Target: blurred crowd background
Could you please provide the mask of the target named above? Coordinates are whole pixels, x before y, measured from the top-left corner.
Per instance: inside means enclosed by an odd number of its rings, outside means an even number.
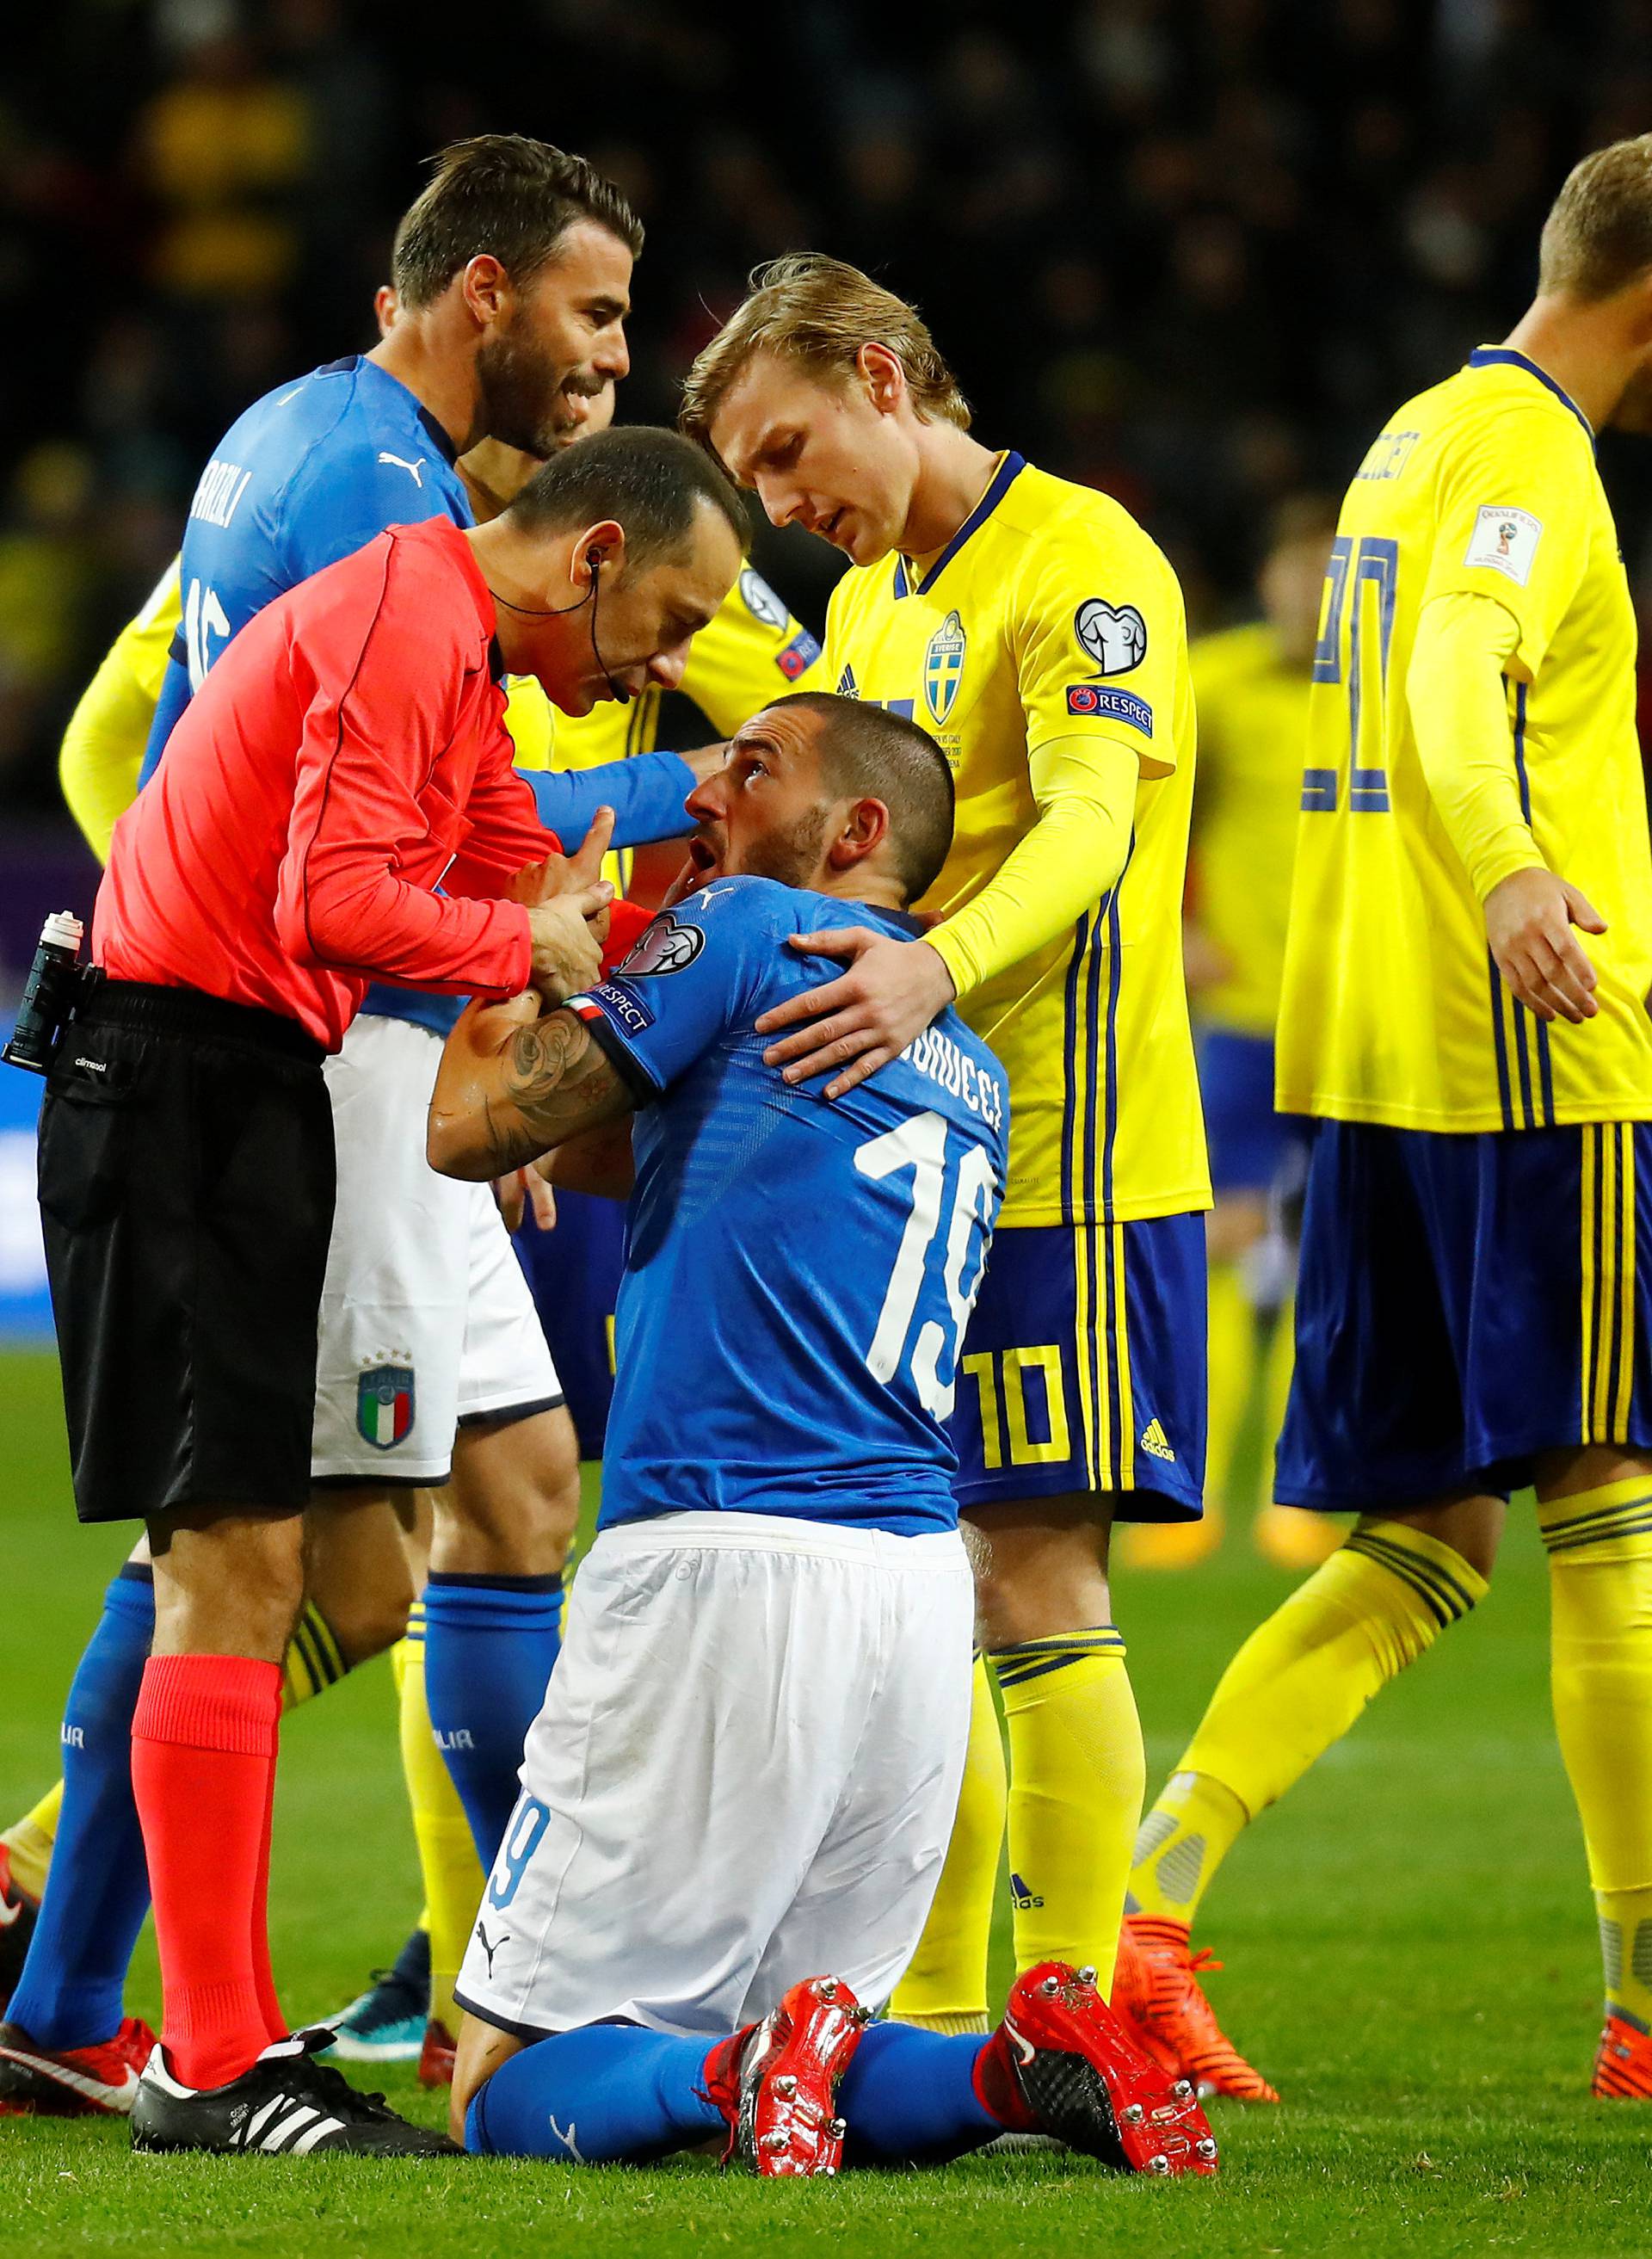
[[[758,260],[787,247],[818,245],[866,265],[923,306],[975,405],[980,434],[1123,498],[1173,553],[1198,624],[1239,612],[1271,500],[1306,483],[1340,487],[1388,410],[1507,326],[1529,295],[1541,216],[1568,165],[1588,146],[1652,125],[1652,14],[1637,0],[1098,0],[1029,10],[796,0],[763,9],[659,0],[498,0],[462,18],[364,0],[61,0],[50,9],[7,11],[0,129],[0,850],[46,842],[62,826],[54,764],[61,726],[105,645],[171,556],[196,473],[225,426],[250,399],[294,372],[372,341],[371,296],[425,157],[450,138],[484,128],[523,130],[584,151],[623,183],[647,224],[623,417],[670,418],[677,377]],[[1652,449],[1606,453],[1632,574],[1651,587]],[[763,555],[798,610],[818,622],[832,560],[802,536]]]

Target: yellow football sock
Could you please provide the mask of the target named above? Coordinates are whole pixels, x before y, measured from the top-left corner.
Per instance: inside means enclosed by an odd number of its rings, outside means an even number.
[[[1279,1798],[1351,1726],[1374,1695],[1485,1595],[1486,1582],[1452,1547],[1409,1525],[1378,1520],[1365,1522],[1250,1636],[1228,1665],[1196,1733],[1143,1827],[1129,1889],[1139,1907],[1187,1921],[1243,1824]],[[1197,1854],[1186,1847],[1201,1833],[1205,1840]]]
[[[291,1709],[308,1700],[345,1675],[349,1667],[324,1617],[312,1603],[306,1603],[288,1650],[283,1673],[284,1707]],[[53,1847],[64,1785],[60,1778],[34,1807],[0,1835],[9,1853],[11,1872],[21,1887],[37,1899],[43,1892]]]
[[[1652,1474],[1641,1474],[1540,1507],[1539,1519],[1550,1567],[1552,1698],[1557,1735],[1581,1818],[1600,1930],[1608,2006],[1652,2028]]]
[[[402,1760],[422,1874],[431,1962],[430,2016],[456,2035],[459,2018],[452,1993],[485,1883],[465,1812],[433,1736],[425,1691],[424,1605],[417,1600],[409,1613],[407,1635],[391,1651],[398,1694]]]
[[[1002,1735],[985,1662],[978,1657],[974,1672],[970,1735],[958,1806],[941,1878],[920,1943],[890,2002],[889,2015],[894,2020],[945,2033],[986,2031],[988,2027],[986,1997],[988,1949],[1006,1822],[1007,1778]]]
[[[288,1643],[283,1667],[283,1707],[289,1711],[313,1699],[342,1678],[350,1668],[324,1616],[313,1602],[306,1601]]]
[[[1206,1882],[1248,1822],[1250,1815],[1239,1799],[1219,1781],[1199,1773],[1180,1771],[1172,1776],[1138,1832],[1129,1885],[1128,1911],[1190,1924]]]
[[[35,1806],[0,1835],[9,1853],[11,1875],[20,1888],[38,1899],[43,1892],[53,1845],[63,1795],[63,1785],[61,1778]]]
[[[1213,1261],[1208,1269],[1208,1368],[1206,1470],[1207,1512],[1220,1512],[1233,1502],[1235,1448],[1252,1392],[1259,1347],[1257,1313],[1247,1289],[1241,1264]]]
[[[1003,1700],[1009,1745],[1008,1838],[1017,1970],[1052,1959],[1094,1966],[1103,1999],[1109,1995],[1131,1850],[1140,1816],[1145,1771],[1141,1730],[1120,1633],[1107,1624],[1001,1650],[992,1657]]]
[[[1273,1502],[1275,1459],[1278,1440],[1284,1423],[1294,1362],[1294,1324],[1292,1302],[1287,1301],[1278,1310],[1263,1355],[1263,1395],[1264,1448],[1259,1472],[1257,1507],[1264,1507]]]

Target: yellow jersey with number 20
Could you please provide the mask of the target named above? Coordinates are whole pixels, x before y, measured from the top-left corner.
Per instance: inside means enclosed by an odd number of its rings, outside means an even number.
[[[1045,474],[1008,453],[965,525],[919,578],[899,555],[843,574],[829,602],[824,670],[829,686],[913,717],[938,740],[952,768],[958,799],[953,846],[936,885],[918,908],[943,919],[970,905],[1063,788],[1062,749],[1099,736],[1126,745],[1141,763],[1131,851],[1118,886],[1040,948],[961,995],[958,1010],[1007,1066],[1011,1089],[1010,1168],[1000,1228],[1121,1222],[1208,1207],[1208,1175],[1183,973],[1180,931],[1194,757],[1193,711],[1180,589],[1167,560],[1139,525],[1109,496]]]
[[[1471,1132],[1652,1118],[1652,856],[1634,713],[1635,626],[1623,563],[1586,419],[1546,374],[1512,349],[1484,348],[1454,377],[1407,403],[1371,449],[1343,502],[1322,605],[1277,1050],[1280,1109],[1420,1130]],[[1491,596],[1519,629],[1505,674],[1511,766],[1538,852],[1551,870],[1577,885],[1609,924],[1606,936],[1581,937],[1599,975],[1599,1016],[1579,1025],[1541,1022],[1511,996],[1489,956],[1481,905],[1435,809],[1421,766],[1405,686],[1419,614],[1431,598],[1465,592]]]

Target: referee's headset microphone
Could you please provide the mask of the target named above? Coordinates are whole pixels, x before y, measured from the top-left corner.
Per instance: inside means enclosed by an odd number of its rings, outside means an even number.
[[[555,616],[574,612],[590,603],[590,637],[593,656],[615,702],[625,706],[630,702],[631,693],[612,677],[600,652],[596,634],[602,552],[595,545],[585,552],[585,561],[591,574],[587,592],[571,606],[554,608],[527,608],[502,596],[488,584],[495,602],[525,616]]]

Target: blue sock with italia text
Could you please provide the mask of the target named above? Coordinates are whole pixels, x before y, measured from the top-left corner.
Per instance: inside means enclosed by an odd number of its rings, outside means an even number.
[[[726,2121],[706,2092],[705,2073],[710,2043],[626,2025],[602,2023],[561,2033],[538,2042],[510,2058],[479,2089],[466,2114],[465,2147],[474,2154],[533,2156],[580,2163],[645,2163],[723,2131]]]
[[[95,2045],[113,2036],[122,2020],[124,1978],[151,1899],[144,1845],[132,1786],[132,1723],[154,1627],[153,1572],[147,1566],[126,1565],[108,1587],[102,1617],[82,1657],[68,1693],[61,1734],[64,1796],[46,1889],[20,1982],[6,2011],[7,2020],[19,2027],[39,2047],[54,2051]]]
[[[424,1591],[425,1685],[432,1732],[463,1805],[483,1869],[491,1867],[518,1794],[518,1776],[526,1734],[542,1705],[559,1648],[563,1592],[560,1576],[511,1578],[438,1572],[431,1574]]]

